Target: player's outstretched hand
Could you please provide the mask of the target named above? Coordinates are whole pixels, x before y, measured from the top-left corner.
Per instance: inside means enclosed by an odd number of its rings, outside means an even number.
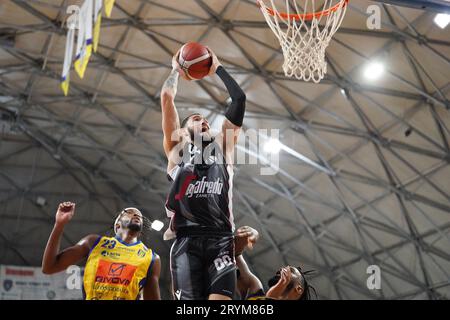
[[[172,69],[177,71],[182,78],[186,80],[192,80],[190,79],[189,79],[184,71],[180,65],[178,61],[179,61],[179,56],[181,47],[173,57],[172,60]]]
[[[211,55],[212,59],[212,64],[210,70],[208,74],[210,76],[216,73],[217,68],[222,65],[218,59],[215,53],[208,47],[206,47]]]
[[[235,250],[236,256],[242,253],[246,248],[253,249],[253,245],[257,242],[259,238],[259,234],[258,231],[251,227],[247,226],[243,226],[243,227],[238,228],[235,235]]]
[[[280,272],[280,278],[277,284],[270,288],[267,292],[266,297],[279,300],[282,299],[284,293],[291,280],[292,274],[290,268],[291,267],[283,267]]]
[[[72,218],[74,214],[75,210],[75,203],[69,202],[64,202],[59,204],[58,209],[56,215],[56,224],[63,226],[69,222]]]

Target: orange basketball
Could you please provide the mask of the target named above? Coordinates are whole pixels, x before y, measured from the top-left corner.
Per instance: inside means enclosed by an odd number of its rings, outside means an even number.
[[[211,55],[206,47],[198,43],[192,42],[184,44],[181,48],[178,61],[181,67],[189,78],[192,80],[199,80],[208,75],[210,69],[212,64],[212,59]]]

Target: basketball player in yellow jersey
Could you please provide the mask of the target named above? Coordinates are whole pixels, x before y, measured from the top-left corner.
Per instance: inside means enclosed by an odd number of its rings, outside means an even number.
[[[115,237],[110,237],[95,235],[89,235],[83,238],[75,245],[60,251],[60,242],[65,226],[73,217],[75,210],[75,203],[66,202],[59,205],[56,215],[56,221],[45,250],[42,265],[42,271],[46,274],[56,273],[64,270],[71,265],[75,264],[87,257],[84,274],[83,287],[83,294],[86,300],[96,299],[111,300],[135,300],[140,298],[142,290],[144,300],[160,300],[159,279],[161,266],[159,256],[138,240],[143,228],[143,218],[141,212],[135,208],[124,209],[117,217],[114,224]]]

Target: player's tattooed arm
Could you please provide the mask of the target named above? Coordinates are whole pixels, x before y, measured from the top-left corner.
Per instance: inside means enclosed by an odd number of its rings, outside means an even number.
[[[177,61],[178,51],[172,59],[172,69],[168,77],[165,81],[162,88],[161,93],[162,123],[162,127],[164,136],[163,145],[165,153],[168,159],[168,164],[167,171],[169,172],[176,164],[170,160],[172,149],[180,142],[180,138],[178,134],[180,127],[180,123],[178,113],[175,104],[175,98],[177,91],[178,81],[180,72],[180,68]]]
[[[162,92],[165,93],[169,94],[174,98],[177,92],[178,80],[180,75],[182,76],[181,77],[188,80],[185,73],[181,67],[178,62],[178,58],[180,53],[179,49],[178,51],[172,58],[172,70],[169,76],[166,80],[163,85]]]
[[[172,69],[172,70],[169,76],[164,83],[162,88],[162,92],[165,93],[169,94],[174,98],[177,92],[178,81],[179,75],[178,71],[176,69]]]

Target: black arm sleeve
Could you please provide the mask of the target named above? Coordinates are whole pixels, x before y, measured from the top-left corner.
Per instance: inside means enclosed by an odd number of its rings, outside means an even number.
[[[221,79],[224,83],[230,95],[232,101],[225,113],[225,117],[231,122],[235,125],[240,127],[242,126],[245,110],[245,104],[246,98],[245,94],[236,82],[221,65],[216,69],[216,73]]]

